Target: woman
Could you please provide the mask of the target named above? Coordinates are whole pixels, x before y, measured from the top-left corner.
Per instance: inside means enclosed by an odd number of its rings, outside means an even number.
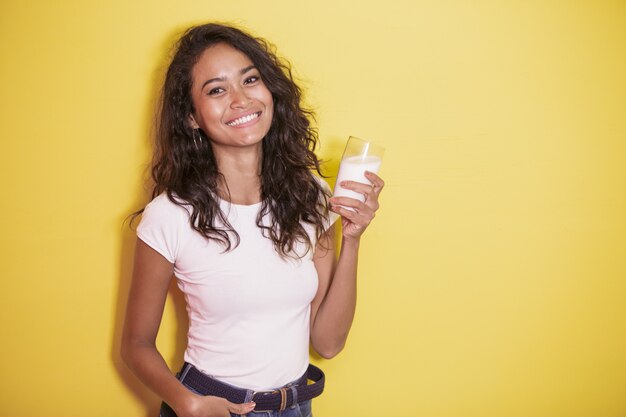
[[[329,198],[328,186],[311,173],[314,168],[319,174],[319,163],[313,151],[318,140],[300,103],[300,90],[293,81],[289,69],[280,62],[266,42],[227,25],[208,24],[189,29],[180,40],[164,84],[152,175],[155,183],[152,202],[145,207],[138,231],[135,262],[122,345],[122,357],[139,378],[165,401],[160,415],[197,416],[261,415],[310,416],[310,399],[320,392],[324,374],[308,364],[308,342],[324,359],[337,355],[344,346],[355,312],[357,258],[361,235],[374,216],[383,181],[373,173],[366,174],[372,185],[348,182],[345,187],[366,195],[365,203],[349,198]],[[154,345],[170,280],[173,274],[185,296],[190,322],[184,368],[175,378]],[[335,257],[334,227],[329,223],[328,201],[331,210],[342,217],[342,240],[339,258]],[[306,384],[307,377],[320,380],[315,388]]]

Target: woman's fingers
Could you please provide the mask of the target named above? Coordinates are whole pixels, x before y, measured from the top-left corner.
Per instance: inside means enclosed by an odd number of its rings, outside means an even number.
[[[378,198],[385,184],[383,180],[377,175],[366,170],[365,175],[367,179],[372,184],[366,184],[353,181],[342,181],[340,186],[358,193],[363,194],[365,201],[362,202],[357,199],[346,197],[332,197],[330,200],[330,210],[342,216],[344,221],[342,230],[344,237],[359,238],[373,219],[379,207]]]
[[[252,412],[256,404],[253,402],[238,404],[233,403],[224,398],[215,396],[204,396],[198,395],[198,403],[187,413],[184,415],[191,415],[199,417],[230,417],[231,413],[234,414],[243,415]]]
[[[362,227],[366,227],[375,216],[375,210],[372,209],[366,204],[357,200],[347,197],[333,197],[331,200],[331,205],[330,209],[355,225]]]
[[[253,402],[244,403],[240,404],[237,404],[224,400],[230,413],[237,414],[246,414],[252,412],[254,408],[257,405]]]
[[[365,176],[372,184],[368,184],[352,181],[342,181],[341,184],[342,187],[364,195],[365,201],[375,212],[379,208],[378,201],[378,196],[382,190],[385,184],[383,180],[377,175],[369,171],[365,171]]]
[[[356,212],[360,212],[370,210],[365,202],[362,202],[356,199],[348,197],[332,197],[330,200],[331,208],[338,206],[351,208],[356,210]]]
[[[342,187],[365,195],[372,191],[373,187],[372,185],[354,181],[342,181],[341,184]]]
[[[378,194],[379,194],[384,187],[385,183],[378,175],[374,173],[369,171],[365,171],[365,176],[372,184],[373,188],[377,195]]]

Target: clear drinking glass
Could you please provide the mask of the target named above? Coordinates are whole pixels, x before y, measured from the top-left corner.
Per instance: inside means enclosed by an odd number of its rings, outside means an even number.
[[[334,196],[337,197],[341,196],[353,198],[363,202],[366,200],[363,194],[344,188],[339,184],[343,181],[349,180],[371,185],[372,183],[363,175],[366,170],[377,174],[381,165],[384,152],[384,148],[372,142],[350,136],[346,145],[342,158],[334,190]]]

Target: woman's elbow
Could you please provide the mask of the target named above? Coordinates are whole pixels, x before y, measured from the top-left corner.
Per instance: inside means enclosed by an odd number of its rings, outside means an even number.
[[[124,339],[122,339],[120,349],[120,355],[122,360],[126,365],[130,367],[130,364],[132,360],[132,349],[129,345],[128,341]]]
[[[122,360],[129,368],[133,369],[133,366],[138,355],[139,345],[137,341],[132,340],[132,338],[124,337],[121,339],[120,354]]]
[[[331,359],[338,355],[343,349],[346,343],[336,343],[332,344],[323,344],[320,346],[315,346],[315,343],[313,346],[315,350],[322,358],[327,359]]]

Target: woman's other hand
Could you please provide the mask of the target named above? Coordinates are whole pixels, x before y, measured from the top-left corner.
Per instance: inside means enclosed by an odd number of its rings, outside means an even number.
[[[190,401],[185,402],[185,409],[176,411],[179,417],[230,417],[231,414],[244,415],[252,412],[256,404],[252,402],[237,404],[230,402],[224,398],[213,396],[202,396],[194,394],[193,399]]]

